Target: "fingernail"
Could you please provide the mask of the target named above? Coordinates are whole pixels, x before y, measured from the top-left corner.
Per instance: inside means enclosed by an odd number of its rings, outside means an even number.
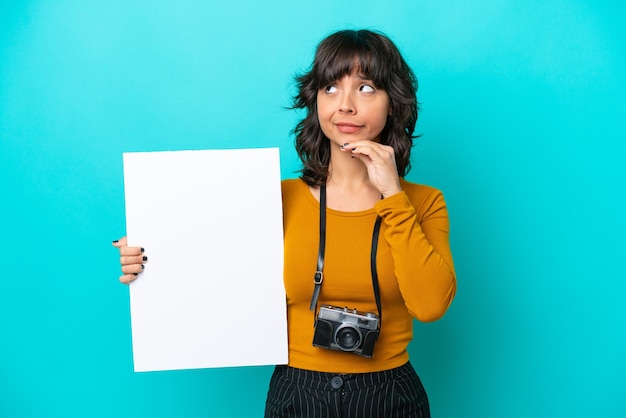
[[[133,273],[134,276],[138,276],[139,273]]]
[[[356,149],[356,146],[355,148],[350,149],[353,151],[357,150]]]
[[[145,250],[142,246],[141,251],[142,254]]]
[[[147,261],[148,260],[147,256],[143,256],[142,260],[143,258],[143,261]]]
[[[116,242],[117,244],[119,240],[113,240],[112,242],[115,244]]]
[[[142,263],[141,269],[142,268],[143,271],[145,269],[145,267]]]

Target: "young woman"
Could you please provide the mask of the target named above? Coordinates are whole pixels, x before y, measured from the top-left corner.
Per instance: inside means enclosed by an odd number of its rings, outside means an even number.
[[[412,337],[412,320],[433,321],[443,316],[455,295],[456,282],[448,236],[448,214],[442,194],[436,188],[405,182],[418,110],[416,94],[417,80],[394,44],[384,34],[366,30],[346,30],[331,34],[318,45],[312,68],[297,78],[299,90],[293,107],[306,109],[306,117],[295,127],[296,149],[303,163],[301,178],[282,181],[285,243],[284,276],[288,309],[289,365],[276,367],[270,383],[265,413],[266,417],[430,417],[428,400],[419,378],[409,362],[407,347]],[[139,247],[126,247],[126,239],[113,243],[121,252],[122,282],[129,283],[142,271],[146,258]]]

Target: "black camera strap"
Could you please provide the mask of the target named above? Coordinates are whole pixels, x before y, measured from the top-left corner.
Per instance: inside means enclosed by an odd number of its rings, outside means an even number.
[[[323,279],[323,271],[325,250],[326,234],[326,188],[324,183],[320,187],[320,212],[319,235],[319,245],[317,265],[316,271],[314,277],[314,289],[310,306],[310,311],[316,311],[317,305]],[[382,319],[382,309],[378,279],[376,260],[379,236],[380,229],[382,218],[377,216],[373,229],[371,250],[370,257],[370,264],[374,293],[380,322]]]
[[[323,271],[325,251],[326,231],[326,191],[325,184],[322,184],[320,188],[320,211],[319,234],[319,244],[317,265],[314,277],[314,290],[310,306],[310,310],[316,310],[317,302],[321,288],[321,285],[323,281]]]

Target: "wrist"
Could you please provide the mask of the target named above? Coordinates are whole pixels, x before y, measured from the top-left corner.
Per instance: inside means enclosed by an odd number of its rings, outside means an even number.
[[[396,186],[385,190],[382,190],[381,193],[383,197],[383,198],[387,198],[402,192],[402,189],[399,183]]]

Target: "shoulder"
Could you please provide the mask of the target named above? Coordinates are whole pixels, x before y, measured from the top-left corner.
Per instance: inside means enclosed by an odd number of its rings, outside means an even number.
[[[301,200],[305,197],[308,190],[307,184],[302,180],[298,178],[291,179],[281,180],[281,187],[283,203],[283,206],[289,206],[293,205],[295,201],[299,202]]]
[[[431,186],[420,184],[410,182],[403,179],[401,181],[401,187],[409,197],[412,201],[413,198],[418,199],[426,199],[442,195],[442,192],[438,189]]]
[[[301,214],[308,213],[309,210],[313,210],[317,207],[316,202],[310,191],[308,185],[301,179],[298,178],[294,179],[289,179],[281,181],[283,214],[288,217],[293,214],[297,213]]]
[[[301,189],[305,184],[301,179],[297,178],[292,178],[290,179],[286,179],[281,181],[281,188],[283,195],[287,194],[291,194]]]
[[[403,190],[406,194],[409,200],[418,213],[422,213],[445,208],[446,205],[443,197],[443,193],[438,189],[434,187],[426,185],[414,183],[401,179],[401,185]]]

